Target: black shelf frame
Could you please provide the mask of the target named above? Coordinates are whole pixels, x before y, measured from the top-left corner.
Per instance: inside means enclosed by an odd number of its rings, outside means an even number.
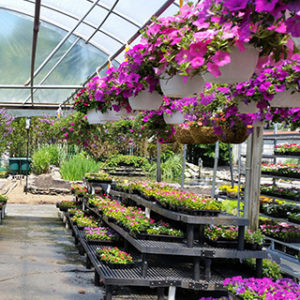
[[[75,239],[75,243],[79,249],[79,253],[82,255],[86,254],[86,266],[89,270],[93,265],[94,269],[94,281],[95,285],[100,286],[100,279],[106,287],[106,300],[111,300],[112,296],[113,286],[145,286],[153,288],[157,288],[157,292],[158,300],[163,300],[163,292],[165,287],[179,287],[189,289],[211,291],[223,291],[225,294],[226,290],[222,283],[225,277],[220,275],[217,273],[205,270],[201,277],[199,264],[199,279],[195,280],[192,276],[190,269],[186,267],[178,266],[160,266],[156,265],[150,266],[145,270],[143,260],[141,266],[138,262],[133,268],[113,269],[98,260],[96,253],[96,248],[107,247],[107,245],[91,245],[87,243],[84,237],[84,233],[77,228],[77,226],[72,223],[67,213],[64,213],[69,224]]]
[[[208,224],[229,225],[238,225],[238,249],[243,251],[244,247],[244,242],[245,226],[249,225],[249,220],[247,219],[226,214],[220,214],[217,216],[195,216],[177,212],[166,209],[161,206],[155,202],[147,200],[140,196],[134,194],[130,194],[113,190],[109,191],[112,196],[132,200],[139,205],[141,205],[169,219],[187,224],[187,230],[186,234],[187,238],[187,246],[191,248],[194,244],[194,235],[196,227],[200,225],[200,233],[203,232],[203,226]]]
[[[269,177],[278,179],[282,179],[296,181],[300,181],[300,178],[294,177],[290,177],[282,175],[280,175],[266,174],[262,172],[261,175],[263,177]]]

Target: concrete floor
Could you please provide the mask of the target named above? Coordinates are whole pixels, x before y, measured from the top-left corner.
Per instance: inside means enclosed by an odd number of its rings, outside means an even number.
[[[84,267],[83,261],[74,245],[72,236],[64,227],[62,223],[57,216],[57,208],[53,205],[41,205],[7,204],[7,214],[0,226],[0,300],[53,300],[57,299],[61,300],[65,299],[80,300],[86,299],[91,300],[98,300],[103,299],[104,291],[100,288],[93,285],[93,273]]]

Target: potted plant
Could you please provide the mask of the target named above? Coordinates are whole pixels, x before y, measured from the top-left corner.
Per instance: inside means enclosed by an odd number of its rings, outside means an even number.
[[[181,123],[183,124],[179,124],[179,125],[175,130],[175,137],[177,141],[178,142],[182,144],[195,144],[195,142],[191,134],[190,126],[189,123]]]
[[[294,143],[292,144],[285,144],[275,145],[275,148],[274,153],[277,155],[286,155],[299,156],[300,154],[300,145]]]
[[[86,173],[85,175],[85,179],[90,182],[103,183],[111,183],[112,181],[112,176],[111,176],[107,173],[103,171],[99,171],[96,173]]]
[[[175,131],[174,127],[171,125],[166,124],[163,117],[163,112],[161,111],[144,111],[140,116],[140,117],[144,123],[143,128],[143,132],[147,132],[148,136],[157,136],[158,142],[161,143],[171,143],[175,142],[175,136],[174,138]]]
[[[119,248],[115,247],[108,247],[110,248],[105,248],[97,249],[97,253],[100,260],[102,262],[112,269],[119,268],[124,268],[133,267],[134,265],[132,256],[130,254],[120,250]]]
[[[189,122],[190,129],[191,135],[194,140],[195,144],[213,144],[217,142],[218,138],[218,137],[215,132],[214,127],[210,125],[212,124],[207,124],[200,119],[198,120],[193,122]]]
[[[78,203],[77,205],[76,201],[62,201],[58,203],[58,208],[59,206],[60,211],[64,211],[65,212],[70,208],[79,208]]]
[[[86,196],[87,192],[88,192],[87,189],[84,185],[78,184],[74,184],[72,185],[71,186],[71,190],[72,194],[77,195],[75,196],[81,197]]]
[[[109,243],[114,243],[119,241],[119,235],[107,227],[88,227],[84,228],[85,237],[88,243],[90,244]]]
[[[71,219],[73,223],[77,225],[78,229],[82,230],[86,227],[97,227],[98,225],[98,223],[96,219],[90,216],[87,216],[80,214],[76,215],[74,215]]]
[[[74,109],[83,113],[87,114],[87,118],[90,124],[103,124],[109,121],[115,121],[120,120],[121,116],[127,112],[132,111],[128,103],[128,99],[119,94],[117,89],[115,87],[118,83],[118,74],[112,66],[107,72],[107,76],[100,78],[98,76],[94,77],[88,82],[86,87],[81,90],[74,98]]]
[[[289,213],[288,216],[288,220],[291,222],[298,224],[300,224],[300,214],[299,212],[297,213]]]
[[[158,78],[153,69],[152,64],[147,57],[149,53],[146,45],[138,44],[126,52],[126,61],[121,64],[118,68],[117,71],[119,83],[115,88],[119,89],[119,92],[129,99],[129,104],[133,110],[157,110],[163,102],[162,93],[158,82]]]

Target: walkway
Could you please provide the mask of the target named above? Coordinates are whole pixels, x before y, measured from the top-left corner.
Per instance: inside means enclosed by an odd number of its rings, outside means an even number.
[[[0,300],[62,300],[66,299],[73,300],[98,300],[103,299],[103,290],[93,285],[93,273],[85,268],[83,263],[84,258],[79,256],[77,249],[74,246],[73,239],[69,231],[65,230],[63,225],[57,216],[57,208],[53,205],[41,205],[7,204],[7,215],[0,226]]]

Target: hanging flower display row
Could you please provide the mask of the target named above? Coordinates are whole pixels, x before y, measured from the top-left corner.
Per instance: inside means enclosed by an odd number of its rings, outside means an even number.
[[[230,135],[242,135],[244,140],[251,131],[253,123],[263,120],[278,120],[282,114],[278,108],[299,107],[300,57],[296,39],[300,37],[300,5],[295,1],[282,0],[266,1],[248,1],[238,0],[230,1],[206,0],[196,4],[185,4],[175,16],[153,19],[153,23],[144,29],[141,42],[125,53],[126,59],[118,68],[112,67],[106,72],[107,76],[101,78],[95,77],[77,94],[74,105],[75,109],[87,114],[90,123],[104,123],[109,120],[117,120],[134,110],[158,110],[167,124],[178,124],[188,120],[197,122],[190,128],[199,127],[199,118],[203,126],[212,128],[214,134],[225,142],[230,142]],[[163,99],[163,95],[170,97]],[[291,114],[287,109],[286,114]]]

